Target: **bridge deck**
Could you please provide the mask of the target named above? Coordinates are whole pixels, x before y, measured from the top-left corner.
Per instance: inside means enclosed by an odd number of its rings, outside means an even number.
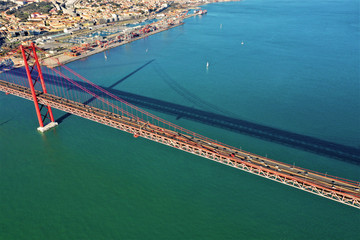
[[[360,209],[360,195],[358,182],[352,181],[331,176],[283,163],[224,145],[215,141],[211,141],[180,133],[156,126],[140,119],[133,119],[100,109],[52,95],[36,91],[39,103],[50,106],[63,111],[103,124],[107,125],[132,134],[141,137],[167,145],[214,161],[240,169],[293,187]],[[16,84],[10,83],[0,80],[0,91],[27,99],[32,101],[32,97],[30,89]]]

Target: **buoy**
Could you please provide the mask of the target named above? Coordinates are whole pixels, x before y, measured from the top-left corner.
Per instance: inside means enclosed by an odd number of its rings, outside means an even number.
[[[134,138],[137,138],[140,137],[136,134],[134,134]]]

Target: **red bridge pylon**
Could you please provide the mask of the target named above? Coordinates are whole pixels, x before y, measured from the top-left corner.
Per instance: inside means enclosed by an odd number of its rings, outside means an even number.
[[[20,48],[24,62],[29,84],[31,91],[39,124],[38,131],[42,132],[46,131],[55,126],[58,125],[55,121],[53,115],[51,107],[39,103],[35,90],[35,86],[40,80],[42,91],[45,95],[47,92],[41,68],[34,43],[31,43],[30,46],[26,46],[20,45]],[[34,70],[38,73],[37,77],[33,79],[31,74]],[[35,60],[30,69],[29,65],[31,65],[30,61],[31,59]],[[50,122],[44,126],[44,120],[49,120]]]

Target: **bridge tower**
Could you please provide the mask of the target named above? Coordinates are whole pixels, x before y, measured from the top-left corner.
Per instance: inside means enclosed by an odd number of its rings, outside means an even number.
[[[35,85],[40,81],[42,93],[46,94],[47,92],[41,68],[34,43],[31,43],[30,46],[26,46],[20,45],[20,48],[24,62],[24,64],[29,84],[31,91],[32,96],[35,107],[35,109],[39,124],[37,131],[44,132],[54,127],[58,124],[54,119],[51,107],[43,105],[44,104],[39,103],[35,89]],[[31,74],[35,70],[38,76],[33,78]],[[48,120],[50,122],[46,125],[44,125],[44,121]]]

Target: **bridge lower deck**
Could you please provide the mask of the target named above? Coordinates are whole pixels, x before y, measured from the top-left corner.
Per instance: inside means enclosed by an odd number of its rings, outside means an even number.
[[[141,137],[167,145],[214,161],[240,169],[308,192],[348,205],[355,207],[360,209],[360,202],[359,183],[354,181],[343,179],[304,169],[270,159],[237,149],[206,138],[202,138],[197,135],[186,134],[159,127],[140,119],[131,118],[110,112],[49,94],[45,94],[38,91],[36,93],[39,103],[45,105],[103,124],[107,125],[132,134],[137,137]],[[32,97],[30,88],[0,80],[0,91],[27,99],[32,101]]]

